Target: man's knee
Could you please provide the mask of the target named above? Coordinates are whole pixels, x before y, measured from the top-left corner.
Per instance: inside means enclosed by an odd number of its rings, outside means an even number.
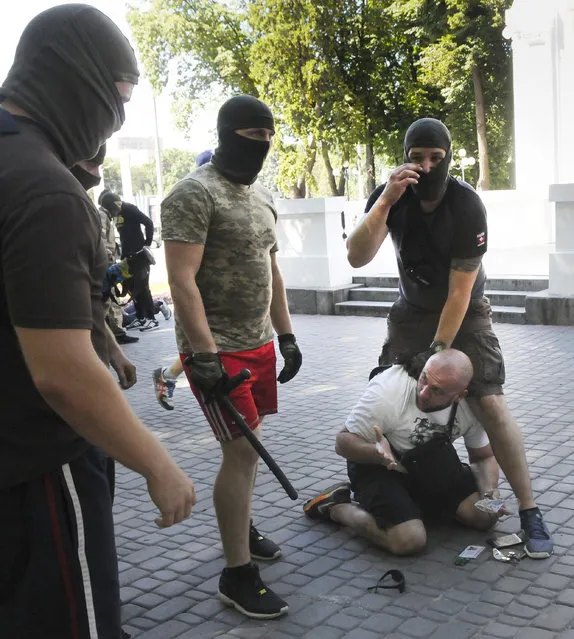
[[[490,529],[496,522],[497,518],[475,508],[475,503],[480,499],[480,495],[478,493],[474,493],[461,502],[458,507],[456,513],[456,518],[462,523],[472,528],[483,531]]]
[[[419,553],[425,549],[427,542],[427,537],[424,525],[421,520],[410,520],[387,529],[388,550],[395,555],[410,555]]]
[[[259,457],[258,454],[244,435],[235,439],[221,443],[224,463],[251,467],[256,465]],[[258,428],[253,431],[259,439],[260,435],[260,429]]]

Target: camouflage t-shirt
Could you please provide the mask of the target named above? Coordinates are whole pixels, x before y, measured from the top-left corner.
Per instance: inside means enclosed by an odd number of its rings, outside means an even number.
[[[231,352],[256,348],[272,340],[273,334],[270,313],[272,289],[271,252],[277,251],[275,226],[277,215],[271,194],[259,183],[247,186],[230,182],[209,163],[200,167],[176,185],[161,204],[162,238],[167,241],[177,241],[204,245],[203,259],[196,276],[196,282],[202,297],[208,322],[218,350]],[[179,352],[191,353],[192,349],[175,314],[176,337]]]

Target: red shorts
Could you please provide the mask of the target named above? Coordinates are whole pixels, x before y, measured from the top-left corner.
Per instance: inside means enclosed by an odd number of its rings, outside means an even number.
[[[258,428],[261,416],[277,413],[276,355],[273,340],[261,347],[247,351],[229,352],[219,352],[224,367],[228,375],[232,377],[240,372],[242,368],[248,368],[251,372],[251,378],[245,381],[230,394],[230,398],[238,411],[244,416],[245,420],[252,430]],[[192,390],[206,417],[218,441],[227,441],[235,439],[242,435],[241,431],[231,418],[214,403],[205,404],[203,393],[196,388],[190,379],[188,368],[184,365],[184,369]],[[183,364],[188,355],[180,353],[180,358]]]

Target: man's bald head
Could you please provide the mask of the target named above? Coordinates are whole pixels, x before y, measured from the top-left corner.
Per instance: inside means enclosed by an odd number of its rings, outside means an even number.
[[[427,362],[418,380],[417,393],[417,404],[422,411],[433,411],[441,409],[465,397],[467,393],[466,389],[473,376],[473,366],[468,356],[461,351],[454,349],[446,349],[433,355]]]

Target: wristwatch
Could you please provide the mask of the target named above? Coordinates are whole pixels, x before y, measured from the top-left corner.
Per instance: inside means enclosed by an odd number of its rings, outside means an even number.
[[[437,353],[446,349],[447,348],[445,343],[441,341],[433,341],[430,346],[429,349],[435,353]]]

